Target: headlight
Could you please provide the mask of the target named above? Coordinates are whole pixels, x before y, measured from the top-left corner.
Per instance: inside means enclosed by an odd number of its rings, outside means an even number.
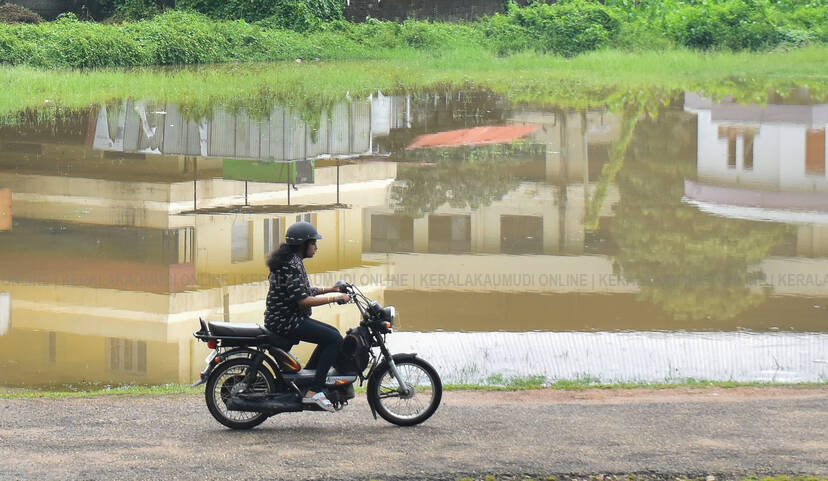
[[[385,315],[384,316],[386,321],[391,322],[393,327],[396,315],[395,308],[392,306],[388,306],[383,309]]]

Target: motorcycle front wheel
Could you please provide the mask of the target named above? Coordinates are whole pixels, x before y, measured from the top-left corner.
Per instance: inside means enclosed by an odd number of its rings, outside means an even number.
[[[268,414],[229,410],[226,405],[231,396],[245,389],[243,382],[248,370],[252,368],[253,361],[248,358],[236,358],[225,362],[216,367],[207,380],[205,392],[205,398],[209,411],[218,422],[232,429],[250,429],[262,423],[268,418]],[[267,393],[274,392],[275,382],[272,375],[264,366],[260,366],[252,386],[248,392]]]
[[[409,394],[402,394],[398,380],[391,372],[387,363],[383,364],[369,379],[367,390],[369,401],[379,415],[388,422],[401,426],[412,426],[423,422],[433,415],[440,403],[442,395],[442,384],[439,376],[435,369],[426,361],[415,357],[394,360],[397,369],[408,388]]]

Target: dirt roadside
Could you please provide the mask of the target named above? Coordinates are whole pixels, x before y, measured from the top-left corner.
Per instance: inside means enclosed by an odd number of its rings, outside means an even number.
[[[448,391],[436,415],[420,427],[400,428],[372,419],[363,395],[340,413],[279,414],[251,432],[228,431],[212,419],[199,395],[0,400],[0,479],[144,479],[160,477],[174,479],[454,479],[464,475],[502,474],[553,474],[648,473],[667,478],[683,475],[808,474],[828,477],[828,388],[728,388],[625,389],[572,391],[540,390],[509,392]]]

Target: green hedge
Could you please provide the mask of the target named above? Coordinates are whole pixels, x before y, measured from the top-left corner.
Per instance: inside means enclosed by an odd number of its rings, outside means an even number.
[[[602,48],[639,49],[648,50],[681,47],[709,50],[766,50],[828,41],[828,6],[818,2],[755,0],[655,0],[638,4],[638,0],[607,0],[606,4],[582,0],[562,1],[553,5],[537,3],[521,8],[509,4],[507,12],[467,23],[445,23],[408,20],[400,23],[371,20],[357,24],[345,21],[329,1],[294,0],[271,4],[288,10],[270,16],[274,10],[262,11],[260,20],[251,24],[244,20],[215,20],[203,14],[173,9],[145,20],[106,24],[82,22],[70,14],[52,23],[0,25],[0,63],[56,67],[95,67],[305,59],[359,59],[386,58],[413,50],[435,56],[457,53],[464,55],[502,55],[531,51],[569,56]],[[224,7],[217,0],[178,0],[206,10],[209,1],[214,1],[213,13]],[[249,0],[251,6],[260,0]]]

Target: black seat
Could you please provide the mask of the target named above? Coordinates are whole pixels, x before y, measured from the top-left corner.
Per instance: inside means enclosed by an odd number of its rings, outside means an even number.
[[[262,335],[267,335],[269,332],[262,326],[251,323],[210,322],[208,326],[210,333],[217,337],[244,337],[255,338]]]
[[[281,336],[272,332],[265,327],[257,324],[250,323],[208,322],[209,333],[218,338],[226,337],[250,339],[250,342],[245,342],[245,344],[268,344],[289,351],[298,341],[294,339]]]

